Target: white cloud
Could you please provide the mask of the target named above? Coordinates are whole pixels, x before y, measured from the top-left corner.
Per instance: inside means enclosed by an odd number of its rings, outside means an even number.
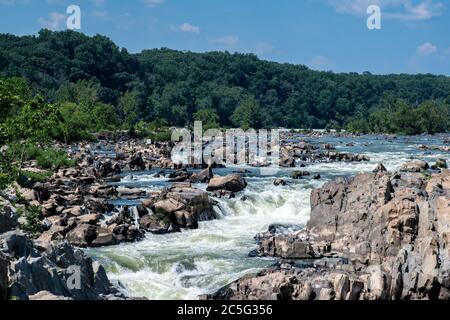
[[[38,22],[42,27],[52,30],[56,30],[61,29],[66,21],[66,15],[63,14],[58,12],[51,12],[48,18],[39,17]]]
[[[441,15],[445,7],[443,3],[438,0],[327,0],[328,3],[334,7],[337,12],[342,13],[358,15],[366,15],[366,10],[371,5],[379,5],[382,9],[383,17],[393,19],[409,21],[418,21],[427,20],[437,16]]]
[[[189,23],[183,23],[183,24],[179,26],[179,29],[184,32],[191,33],[200,33],[200,28]]]
[[[417,48],[417,52],[418,54],[423,56],[427,56],[431,55],[437,51],[438,49],[436,46],[428,42],[421,45]]]

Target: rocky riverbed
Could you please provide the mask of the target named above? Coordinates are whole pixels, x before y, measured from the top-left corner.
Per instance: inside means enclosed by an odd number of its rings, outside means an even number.
[[[338,178],[311,192],[311,216],[306,229],[292,232],[285,226],[271,226],[268,232],[258,235],[259,246],[253,254],[257,256],[277,257],[281,259],[277,265],[250,276],[243,277],[204,299],[222,299],[349,300],[450,299],[450,250],[448,237],[450,233],[450,169],[427,173],[428,163],[421,161],[412,161],[401,166],[399,171],[388,173],[381,164],[373,173],[361,174],[348,179]]]
[[[339,298],[445,298],[446,282],[443,248],[446,244],[445,217],[446,185],[435,191],[443,182],[436,182],[430,192],[430,183],[448,178],[444,168],[447,157],[443,148],[423,148],[423,139],[419,136],[417,143],[402,139],[404,155],[391,137],[312,136],[285,133],[282,137],[281,154],[281,169],[276,175],[260,176],[258,168],[267,164],[258,161],[247,167],[199,166],[180,166],[170,159],[173,144],[128,139],[67,146],[61,145],[76,162],[74,168],[60,168],[45,182],[27,181],[25,186],[12,188],[1,193],[0,230],[0,297],[26,299],[126,299],[130,297],[146,297],[151,299],[210,298],[242,299],[263,298],[336,298],[335,277],[344,276],[344,287],[363,284],[358,294],[340,293]],[[32,235],[19,229],[27,222],[21,213],[28,206],[41,207],[36,230]],[[73,266],[81,267],[83,291],[70,289],[66,284]],[[380,294],[371,294],[367,278],[373,272],[384,281]],[[408,215],[403,207],[406,198],[418,208],[429,206],[426,224],[419,209]],[[316,287],[320,281],[323,289],[308,293],[297,287]],[[371,173],[384,159],[390,173],[380,166],[377,173]],[[39,171],[34,162],[25,163],[25,169]],[[438,256],[439,266],[430,271],[433,256]],[[412,156],[427,160],[412,162],[399,169]],[[400,218],[394,218],[389,205],[398,209]],[[383,204],[380,186],[387,183]],[[424,248],[434,243],[434,255]],[[348,179],[360,171],[371,172]],[[222,287],[243,276],[240,280],[218,291]],[[401,282],[401,290],[391,283]],[[430,145],[439,145],[440,137]],[[260,234],[270,226],[270,232]],[[256,272],[257,276],[244,276]]]

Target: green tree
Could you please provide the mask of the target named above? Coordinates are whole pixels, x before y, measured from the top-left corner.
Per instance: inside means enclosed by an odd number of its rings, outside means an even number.
[[[213,129],[217,129],[220,127],[219,124],[219,117],[217,113],[214,109],[210,108],[204,108],[206,109],[201,109],[196,112],[193,118],[197,121],[201,121],[203,124],[203,128],[204,130]]]
[[[258,102],[253,98],[248,98],[239,104],[235,110],[231,118],[233,124],[247,131],[249,128],[258,129],[262,126],[261,115],[262,111],[260,107]]]

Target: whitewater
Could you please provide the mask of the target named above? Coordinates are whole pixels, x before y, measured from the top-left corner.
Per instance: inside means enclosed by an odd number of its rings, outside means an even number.
[[[215,208],[218,220],[200,222],[198,230],[187,230],[180,233],[163,235],[147,234],[143,241],[96,249],[88,249],[86,252],[95,259],[99,260],[105,267],[111,280],[122,284],[126,293],[131,296],[162,300],[175,299],[197,299],[199,295],[213,292],[246,274],[253,273],[273,264],[276,260],[265,258],[252,258],[248,256],[249,252],[256,248],[255,235],[268,229],[271,224],[280,224],[304,227],[309,218],[311,189],[320,187],[328,181],[340,176],[351,176],[358,173],[371,171],[381,162],[390,171],[394,171],[402,164],[414,158],[425,160],[432,164],[438,159],[445,159],[450,162],[450,154],[437,151],[422,151],[417,147],[421,144],[434,145],[442,145],[442,138],[425,136],[390,139],[374,136],[365,136],[356,138],[343,138],[331,137],[307,138],[310,142],[334,144],[338,152],[362,153],[370,157],[370,162],[352,163],[337,162],[333,163],[311,163],[305,169],[312,175],[299,180],[290,179],[291,172],[299,168],[282,169],[272,176],[261,176],[257,168],[246,167],[217,169],[213,172],[218,175],[225,175],[238,170],[245,170],[248,187],[234,199],[215,199],[218,203]],[[149,191],[166,187],[170,184],[167,179],[152,172],[125,173],[119,185],[143,188]],[[274,186],[273,181],[278,178],[284,179],[290,183],[285,186]],[[136,205],[136,202],[124,200],[116,202],[117,205]],[[197,183],[196,188],[206,189],[206,185]],[[316,174],[322,175],[320,180],[311,179]]]

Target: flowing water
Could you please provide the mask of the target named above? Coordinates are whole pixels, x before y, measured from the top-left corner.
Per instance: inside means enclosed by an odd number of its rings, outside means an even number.
[[[273,186],[274,178],[284,178],[289,181],[292,169],[282,169],[274,176],[260,176],[257,168],[244,168],[249,171],[246,176],[248,188],[234,199],[220,200],[216,210],[220,219],[200,223],[198,230],[186,231],[177,234],[161,235],[147,234],[143,241],[98,249],[88,249],[87,253],[102,263],[107,270],[110,279],[120,281],[125,287],[128,294],[132,296],[142,296],[152,299],[196,299],[198,295],[212,292],[248,273],[255,272],[274,263],[272,259],[249,258],[248,253],[257,247],[253,236],[267,230],[269,225],[276,223],[304,226],[309,219],[311,190],[320,186],[338,176],[347,176],[372,171],[380,161],[390,170],[394,170],[412,158],[422,159],[432,163],[439,158],[450,160],[450,154],[439,151],[420,151],[417,145],[443,145],[443,136],[427,136],[400,138],[389,140],[375,136],[366,136],[352,139],[328,137],[307,139],[315,143],[331,143],[341,152],[363,153],[371,158],[371,162],[357,163],[320,163],[308,165],[305,169],[311,173],[310,177],[294,181],[286,186]],[[167,179],[155,177],[154,172],[125,174],[120,184],[132,187],[145,188],[149,190],[163,188],[169,184]],[[237,168],[215,169],[215,174],[223,175],[233,172]],[[137,202],[122,200],[115,203],[133,205]],[[316,173],[323,177],[319,180],[311,180]],[[198,188],[205,189],[206,185],[198,184]],[[347,147],[348,142],[354,145]]]

